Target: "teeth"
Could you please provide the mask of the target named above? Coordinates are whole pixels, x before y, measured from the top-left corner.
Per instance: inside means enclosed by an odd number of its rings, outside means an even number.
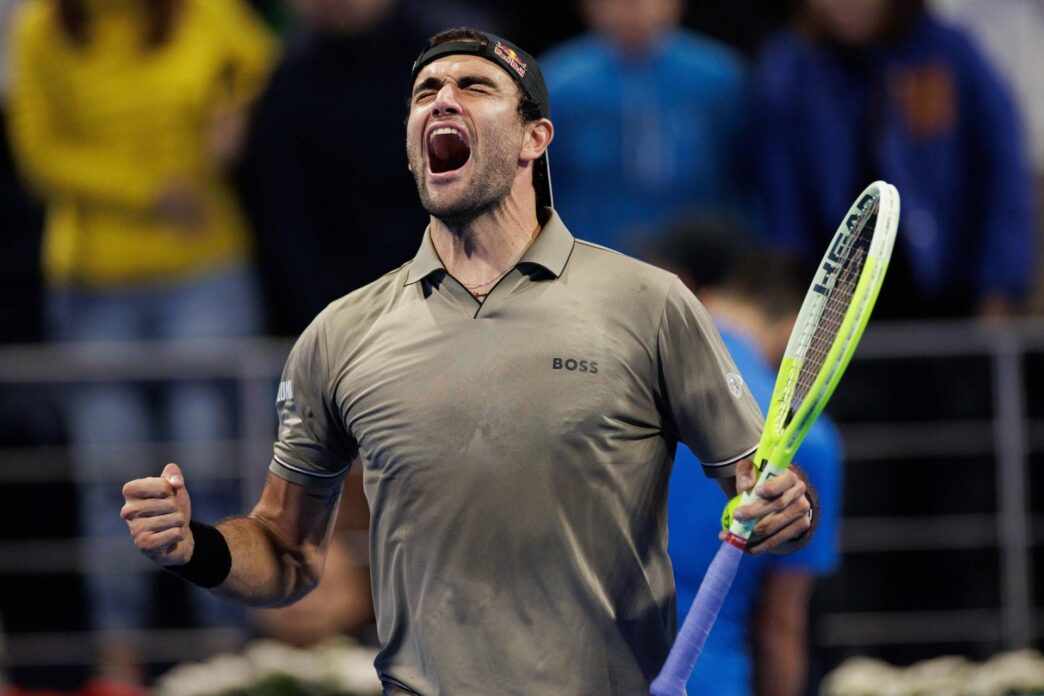
[[[435,136],[440,135],[455,135],[459,138],[464,139],[462,133],[457,129],[450,127],[442,127],[436,129],[430,134],[429,139]]]

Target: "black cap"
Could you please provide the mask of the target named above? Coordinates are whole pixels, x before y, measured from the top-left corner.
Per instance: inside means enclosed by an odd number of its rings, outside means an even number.
[[[466,38],[444,42],[424,49],[413,64],[411,83],[415,82],[418,74],[424,66],[440,58],[450,55],[473,55],[490,61],[502,68],[519,86],[523,93],[536,104],[539,118],[550,118],[550,101],[546,84],[538,63],[534,57],[507,40],[489,33],[475,31],[485,37],[481,42]],[[534,171],[534,183],[538,208],[553,206],[547,151],[536,161]]]

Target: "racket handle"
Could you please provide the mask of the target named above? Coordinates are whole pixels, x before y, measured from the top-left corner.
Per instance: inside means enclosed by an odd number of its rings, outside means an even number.
[[[783,467],[768,461],[763,461],[760,467],[760,473],[754,486],[747,492],[742,494],[739,506],[746,505],[761,499],[755,492],[759,486],[769,480],[778,476],[784,472],[789,464],[789,460]],[[758,519],[744,520],[737,520],[733,518],[728,529],[730,533],[745,540],[749,540]]]
[[[653,696],[684,696],[686,685],[736,574],[745,544],[742,540],[730,536],[722,545],[707,571],[693,604],[684,621],[661,672],[653,682],[650,689]]]

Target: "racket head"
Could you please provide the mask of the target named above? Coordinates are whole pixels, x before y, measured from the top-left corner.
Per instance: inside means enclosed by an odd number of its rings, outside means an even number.
[[[855,350],[879,293],[894,245],[900,210],[899,195],[895,187],[883,181],[875,181],[858,196],[836,231],[824,256],[817,268],[791,334],[772,395],[763,435],[754,459],[759,466],[767,462],[779,471],[788,465],[800,443],[834,391]]]

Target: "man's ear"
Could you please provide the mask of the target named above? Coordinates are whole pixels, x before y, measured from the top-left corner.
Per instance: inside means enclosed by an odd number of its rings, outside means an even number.
[[[552,122],[546,118],[542,118],[525,124],[525,139],[519,156],[520,160],[529,163],[537,160],[545,153],[554,136],[554,128]]]

